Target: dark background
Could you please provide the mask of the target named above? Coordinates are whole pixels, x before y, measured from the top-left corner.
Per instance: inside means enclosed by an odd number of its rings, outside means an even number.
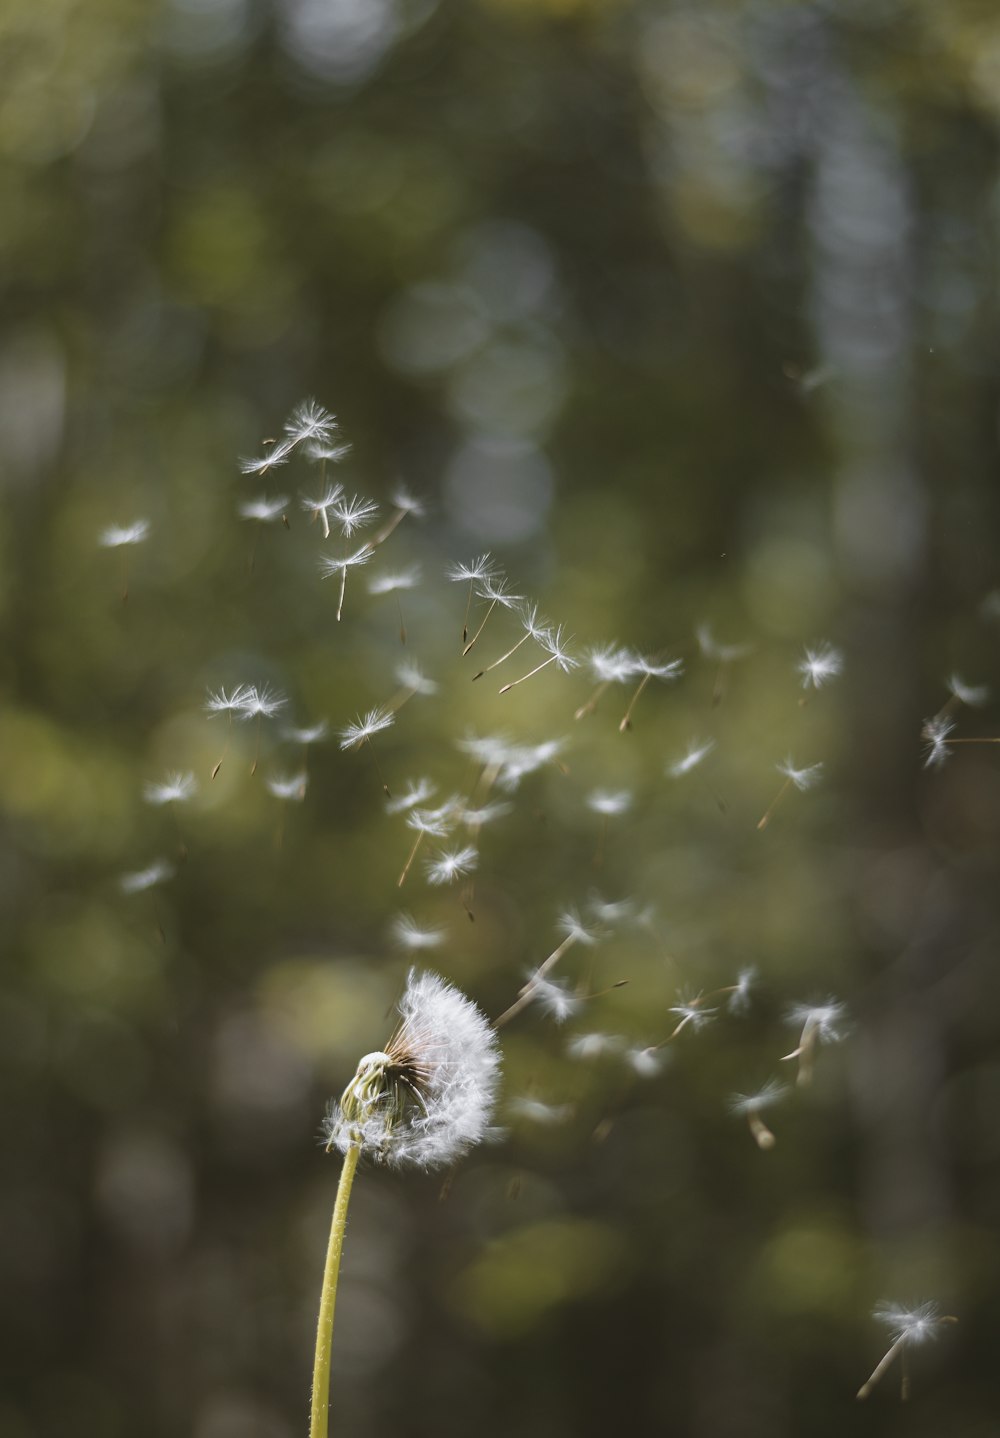
[[[998,1432],[998,750],[969,744],[925,770],[920,726],[947,702],[946,678],[1000,685],[997,445],[1000,19],[986,3],[629,3],[623,0],[21,1],[0,16],[0,512],[2,1029],[4,1438],[279,1438],[305,1432],[317,1293],[339,1164],[316,1141],[325,1102],[387,1037],[408,962],[390,936],[400,906],[449,932],[428,961],[496,1016],[555,943],[558,913],[598,890],[641,914],[561,966],[590,998],[565,1030],[531,1008],[505,1028],[504,1134],[445,1177],[363,1169],[354,1196],[334,1347],[333,1432],[375,1435],[671,1433],[707,1438],[889,1434],[990,1438]],[[407,704],[376,747],[393,792],[420,774],[467,793],[476,773],[455,743],[471,733],[566,741],[561,761],[528,777],[482,839],[474,888],[429,889],[420,866],[396,889],[411,834],[385,807],[370,756],[314,746],[305,802],[281,805],[264,783],[299,763],[273,722],[253,776],[254,728],[241,725],[213,782],[227,723],[203,713],[207,688],[270,681],[290,696],[288,716],[340,726],[392,694],[399,655],[418,658],[441,689]],[[623,687],[578,723],[588,677],[547,672],[500,698],[530,648],[475,685],[459,642],[466,592],[443,569],[487,549],[584,651],[612,640],[686,661],[681,681],[650,685],[622,735]],[[319,485],[299,459],[262,484],[237,471],[307,394],[335,410],[353,450],[337,478],[384,504],[400,479],[428,502],[349,583],[343,622],[298,495]],[[849,1031],[773,1116],[777,1147],[761,1153],[726,1101],[789,1069],[787,1007],[832,996],[848,1005]],[[646,1046],[671,1032],[678,994],[718,989],[750,963],[761,971],[750,1012],[679,1034],[658,1077],[638,1078],[618,1052],[586,1063],[566,1056],[567,1035],[597,1030]],[[912,1354],[913,1400],[901,1408],[897,1365],[862,1407],[853,1396],[890,1341],[871,1307],[927,1299],[961,1321]],[[825,772],[757,831],[787,753]],[[822,639],[844,651],[843,678],[806,694],[794,665]],[[424,583],[404,599],[406,651],[392,599],[367,594],[374,575],[418,562]],[[193,770],[200,789],[173,817],[141,796],[167,770]],[[129,552],[129,600],[101,530],[143,516],[152,532]],[[265,489],[289,495],[289,528],[247,524],[236,504]],[[719,675],[694,638],[703,624],[753,651]],[[960,737],[1000,734],[994,697],[954,711]],[[119,879],[162,855],[177,867],[169,884],[126,896]],[[585,801],[595,788],[630,789],[633,807],[604,826]],[[718,741],[702,768],[677,781],[664,770],[696,736]],[[573,1110],[544,1127],[508,1110],[524,1094]],[[492,660],[518,635],[500,615],[477,651]]]

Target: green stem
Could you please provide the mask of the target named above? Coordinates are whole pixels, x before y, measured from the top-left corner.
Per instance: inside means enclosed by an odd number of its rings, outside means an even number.
[[[358,1146],[351,1146],[345,1155],[337,1192],[330,1233],[322,1288],[317,1333],[312,1392],[310,1438],[327,1438],[328,1428],[331,1349],[336,1295],[350,1194],[360,1154]]]

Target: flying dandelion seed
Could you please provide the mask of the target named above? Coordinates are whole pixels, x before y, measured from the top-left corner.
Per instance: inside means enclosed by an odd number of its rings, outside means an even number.
[[[329,512],[343,497],[343,486],[339,484],[328,484],[320,495],[316,498],[305,496],[300,497],[300,505],[310,516],[310,524],[320,521],[324,539],[328,539],[330,535]]]
[[[465,645],[463,652],[463,657],[467,655],[478,641],[490,617],[498,605],[505,609],[517,609],[523,601],[522,596],[510,592],[508,588],[509,581],[503,574],[495,577],[487,577],[475,582],[474,589],[477,597],[489,604],[484,616],[475,632]]]
[[[829,643],[823,642],[815,648],[806,647],[804,656],[795,667],[801,677],[803,689],[811,688],[818,690],[843,672],[843,654]]]
[[[126,526],[111,525],[100,531],[97,543],[103,548],[122,549],[122,602],[127,601],[129,580],[128,557],[130,548],[146,541],[151,533],[151,522],[143,517]]]
[[[901,1400],[908,1401],[910,1394],[910,1382],[906,1359],[908,1349],[925,1344],[938,1338],[943,1325],[957,1323],[957,1318],[952,1315],[941,1315],[938,1303],[926,1302],[913,1309],[907,1309],[894,1304],[880,1303],[873,1311],[873,1317],[890,1328],[892,1341],[889,1349],[855,1396],[864,1401],[898,1354],[901,1358],[903,1368],[901,1384]]]
[[[468,623],[472,600],[476,584],[497,577],[500,573],[500,567],[488,552],[480,555],[467,564],[457,563],[448,566],[445,572],[445,577],[452,582],[468,582],[469,586],[462,631],[462,643],[464,647],[468,637]]]
[[[797,1081],[800,1086],[811,1084],[816,1048],[822,1043],[836,1043],[841,1041],[845,1035],[846,1005],[829,996],[824,1003],[816,1004],[797,1004],[790,1008],[786,1015],[786,1022],[801,1029],[798,1046],[791,1052],[783,1056],[781,1061],[792,1061],[797,1059],[799,1064]]]
[[[793,787],[802,793],[816,785],[821,778],[823,767],[822,762],[800,769],[796,768],[790,754],[786,759],[775,766],[779,772],[785,776],[785,781],[779,789],[777,794],[756,826],[759,831],[767,827],[777,807],[789,789]]]
[[[571,655],[568,649],[568,641],[563,640],[563,626],[559,625],[554,629],[548,629],[538,637],[540,646],[548,657],[519,678],[502,687],[498,692],[503,695],[555,663],[561,671],[567,673],[579,666],[579,661]]]
[[[708,624],[701,624],[696,628],[695,635],[701,653],[708,659],[717,665],[711,700],[712,708],[718,707],[725,696],[730,667],[734,663],[749,656],[753,651],[753,646],[745,643],[731,644],[724,644],[715,639]]]
[[[734,1114],[746,1118],[751,1133],[760,1150],[768,1151],[773,1148],[776,1142],[775,1136],[761,1117],[761,1111],[781,1101],[788,1093],[787,1087],[776,1080],[770,1079],[756,1092],[748,1095],[734,1094],[729,1101],[729,1109]]]
[[[384,708],[375,707],[340,731],[339,747],[343,751],[358,749],[363,745],[367,745],[377,772],[385,796],[391,799],[391,794],[382,774],[374,748],[371,743],[372,738],[377,734],[386,730],[395,723],[395,715]]]
[[[654,678],[663,682],[670,682],[679,678],[683,672],[683,663],[680,659],[660,663],[652,658],[640,655],[634,659],[633,674],[641,673],[642,677],[628,704],[625,712],[619,724],[619,731],[623,733],[632,728],[632,714],[639,699],[650,681]]]
[[[540,617],[537,605],[524,603],[520,606],[519,617],[524,633],[504,654],[473,676],[473,680],[477,680],[501,665],[515,654],[529,639],[544,647],[552,632],[551,625]]]

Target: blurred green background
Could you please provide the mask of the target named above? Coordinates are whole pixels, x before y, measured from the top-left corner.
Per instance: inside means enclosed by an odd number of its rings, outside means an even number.
[[[1000,494],[997,483],[1000,14],[977,0],[701,0],[150,0],[11,0],[0,14],[0,467],[2,1041],[4,1438],[280,1438],[305,1432],[316,1304],[338,1163],[316,1144],[325,1102],[388,1035],[409,959],[391,936],[400,909],[448,931],[426,960],[496,1016],[555,944],[560,912],[628,898],[632,915],[560,963],[587,1001],[563,1029],[533,1007],[506,1026],[503,1133],[449,1176],[363,1171],[355,1191],[334,1345],[333,1432],[372,1435],[671,1433],[710,1438],[899,1434],[994,1438],[998,1430],[999,752],[970,744],[926,770],[920,727],[948,701],[947,677],[1000,686]],[[207,690],[266,681],[290,696],[285,718],[340,726],[394,694],[399,659],[417,659],[440,688],[408,701],[376,749],[394,795],[419,776],[468,794],[477,772],[457,742],[476,734],[565,747],[509,795],[510,812],[483,830],[474,884],[432,889],[420,864],[396,887],[412,834],[386,807],[370,756],[314,744],[304,802],[280,802],[265,785],[302,762],[271,721],[253,778],[254,727],[237,725],[215,781],[227,721],[204,713]],[[501,698],[531,644],[483,682],[470,678],[518,637],[510,615],[493,616],[475,652],[460,657],[465,590],[443,571],[487,549],[573,640],[574,652],[614,641],[685,661],[679,682],[649,685],[623,735],[624,686],[578,722],[589,676],[546,672]],[[343,622],[317,560],[330,550],[297,502],[319,482],[298,458],[263,482],[238,473],[307,394],[336,411],[352,452],[335,477],[385,505],[400,480],[427,501],[348,584]],[[848,1005],[851,1031],[772,1115],[778,1146],[763,1153],[726,1103],[789,1068],[788,1006],[832,996]],[[895,1368],[863,1406],[853,1396],[889,1343],[872,1305],[936,1299],[961,1322],[912,1355],[913,1402],[901,1407]],[[727,986],[747,964],[761,974],[748,1012],[680,1033],[651,1077],[630,1068],[624,1048],[662,1042],[681,996]],[[758,831],[787,753],[825,772]],[[843,678],[806,692],[795,664],[821,640],[844,652]],[[392,597],[368,594],[372,577],[419,563],[423,581],[404,601],[406,649]],[[171,811],[144,803],[143,785],[192,770],[199,791]],[[241,521],[236,505],[263,491],[288,495],[288,527]],[[1000,734],[993,698],[952,710],[960,737]],[[752,651],[720,670],[695,639],[699,626]],[[145,517],[150,537],[125,552],[100,547],[102,530]],[[695,738],[717,741],[703,765],[678,780],[665,772]],[[587,804],[595,789],[628,790],[632,807],[605,822]],[[170,881],[129,895],[120,880],[162,858]],[[616,1036],[603,1056],[573,1058],[567,1042],[593,1031]],[[524,1097],[558,1107],[540,1124]]]

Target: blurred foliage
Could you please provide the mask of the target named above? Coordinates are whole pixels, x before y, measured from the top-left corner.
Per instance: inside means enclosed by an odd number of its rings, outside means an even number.
[[[0,14],[0,434],[0,546],[3,1033],[5,1385],[0,1434],[278,1438],[304,1431],[315,1307],[338,1164],[315,1143],[324,1104],[389,1030],[408,961],[391,934],[401,908],[448,934],[426,958],[496,1016],[558,941],[560,912],[629,899],[599,945],[571,947],[555,970],[588,998],[563,1029],[532,1005],[504,1028],[505,1098],[497,1140],[446,1178],[364,1171],[354,1201],[334,1348],[335,1432],[580,1434],[628,1426],[724,1438],[855,1432],[993,1438],[999,1404],[990,1345],[998,1314],[997,969],[1000,780],[993,746],[964,745],[927,770],[920,728],[947,704],[959,738],[1000,734],[997,702],[948,704],[947,677],[1000,687],[997,447],[1000,16],[976,0],[730,0],[157,0],[16,0]],[[428,888],[422,853],[399,891],[411,830],[387,810],[371,754],[311,745],[303,802],[274,798],[266,783],[303,763],[277,722],[229,725],[203,708],[210,689],[268,682],[290,697],[285,719],[340,727],[395,695],[404,658],[417,659],[440,688],[409,700],[372,747],[394,796],[420,775],[468,795],[478,773],[458,741],[490,733],[566,747],[506,796],[511,812],[482,829],[473,881]],[[464,589],[444,569],[487,549],[583,653],[613,640],[685,664],[677,683],[650,682],[623,734],[624,685],[576,722],[593,686],[585,672],[543,673],[501,697],[532,644],[475,684],[470,676],[515,643],[517,622],[499,612],[463,661]],[[336,411],[352,451],[336,477],[386,507],[400,480],[427,501],[348,582],[342,622],[318,556],[340,553],[298,505],[321,481],[298,457],[260,481],[238,471],[309,394]],[[761,1151],[727,1101],[789,1068],[789,1005],[844,1001],[850,1031],[771,1115],[777,1146]],[[900,1409],[894,1369],[862,1407],[853,1396],[888,1344],[871,1306],[929,1298],[961,1322],[912,1356],[913,1402]],[[749,1009],[669,1038],[683,996],[725,989],[750,964],[760,971]],[[821,640],[844,652],[844,675],[813,692],[795,666]],[[761,832],[785,755],[825,768],[814,790],[787,793]],[[288,495],[287,528],[238,519],[237,505],[260,492]],[[142,792],[172,770],[197,776],[191,802],[151,807]],[[417,564],[423,582],[399,598],[368,593],[371,577]],[[151,536],[133,547],[101,548],[102,531],[144,517]],[[628,811],[602,818],[586,802],[595,789],[630,792]],[[748,653],[721,664],[695,638],[703,626]],[[127,894],[121,880],[161,861],[168,881]],[[667,775],[696,738],[716,745],[688,775]]]

